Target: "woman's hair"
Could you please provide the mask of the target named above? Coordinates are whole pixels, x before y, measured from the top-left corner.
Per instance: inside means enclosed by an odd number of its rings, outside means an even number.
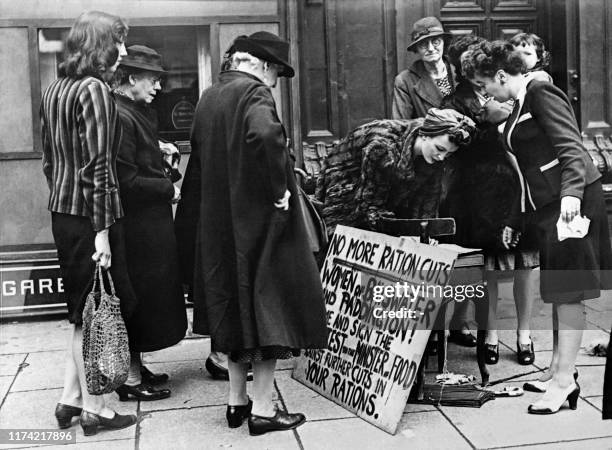
[[[524,44],[534,45],[538,61],[535,67],[531,69],[532,71],[537,70],[542,70],[547,69],[550,65],[550,53],[546,49],[543,40],[535,34],[531,33],[518,33],[508,41],[515,47],[518,47]]]
[[[525,65],[519,52],[515,51],[513,45],[506,41],[497,40],[491,42],[485,41],[470,48],[464,53],[461,59],[462,72],[468,79],[472,79],[476,74],[486,77],[492,77],[496,74],[498,70],[503,70],[511,75],[517,75],[525,72]]]
[[[430,108],[418,133],[423,136],[437,136],[447,134],[449,135],[449,141],[459,146],[467,146],[471,141],[472,137],[476,131],[476,125],[472,119],[452,109],[444,109]]]
[[[62,73],[71,78],[80,78],[88,75],[100,78],[111,67],[115,64],[119,55],[117,44],[125,41],[128,31],[128,26],[120,17],[97,11],[91,11],[80,14],[70,31],[66,40],[65,61],[59,66]]]
[[[447,53],[449,60],[455,69],[458,81],[462,78],[461,55],[471,47],[484,41],[485,39],[472,34],[459,36],[453,39],[448,48]]]

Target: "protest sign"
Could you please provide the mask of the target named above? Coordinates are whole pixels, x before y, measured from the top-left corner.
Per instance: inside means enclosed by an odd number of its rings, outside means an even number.
[[[328,349],[305,351],[299,359],[292,377],[389,433],[394,433],[403,411],[431,330],[443,297],[443,289],[448,282],[458,252],[423,244],[410,240],[338,225],[332,240],[321,273],[327,312]]]

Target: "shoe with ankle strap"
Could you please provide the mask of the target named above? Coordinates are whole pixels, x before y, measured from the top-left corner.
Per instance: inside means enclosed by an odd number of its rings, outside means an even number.
[[[543,398],[534,404],[529,405],[528,409],[528,413],[542,415],[554,414],[558,412],[567,399],[570,409],[575,410],[577,409],[577,402],[580,392],[580,387],[577,382],[574,382],[561,391],[556,397]],[[548,390],[546,395],[550,393]]]
[[[137,421],[136,415],[122,415],[115,413],[112,419],[106,418],[100,415],[83,410],[80,416],[80,423],[84,433],[87,436],[95,435],[97,432],[99,427],[109,429],[122,429],[134,425]]]
[[[517,360],[520,365],[528,365],[532,364],[535,360],[535,356],[533,342],[530,338],[530,344],[520,344],[517,339]]]

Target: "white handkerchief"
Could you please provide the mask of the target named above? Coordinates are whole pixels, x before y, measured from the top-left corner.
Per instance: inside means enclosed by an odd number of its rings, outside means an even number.
[[[582,216],[575,216],[571,222],[567,223],[563,221],[560,217],[556,225],[557,226],[558,236],[559,242],[569,238],[583,238],[588,232],[590,221],[591,220],[587,218]]]

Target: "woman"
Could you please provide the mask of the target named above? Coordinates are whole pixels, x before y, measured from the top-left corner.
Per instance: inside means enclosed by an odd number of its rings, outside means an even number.
[[[445,47],[445,39],[449,39],[451,33],[446,33],[438,19],[434,17],[424,17],[413,24],[412,41],[406,50],[415,52],[420,58],[408,69],[403,71],[395,77],[392,110],[392,119],[413,119],[426,116],[428,110],[433,107],[438,108],[442,102],[443,98],[454,91],[455,84],[452,66],[443,58]]]
[[[43,146],[43,170],[50,188],[49,210],[52,216],[52,229],[64,285],[70,322],[74,324],[62,395],[55,412],[60,429],[70,427],[72,417],[80,415],[80,422],[86,435],[96,434],[98,427],[117,429],[132,425],[137,421],[134,415],[119,415],[106,406],[103,396],[91,396],[87,390],[82,349],[82,314],[86,297],[92,286],[95,264],[110,270],[121,302],[122,314],[127,320],[137,301],[127,276],[122,224],[123,212],[119,196],[115,163],[121,132],[115,103],[106,83],[118,66],[121,56],[126,54],[124,44],[129,29],[121,18],[104,13],[92,11],[83,13],[74,24],[67,38],[65,60],[60,66],[62,76],[50,85],[43,94],[41,110]]]
[[[466,152],[458,152],[456,170],[451,179],[446,203],[448,214],[457,220],[456,243],[469,247],[484,248],[489,310],[486,342],[486,363],[497,364],[499,357],[499,350],[497,329],[498,271],[512,271],[514,280],[513,291],[517,315],[517,360],[520,365],[532,364],[536,358],[530,335],[530,321],[535,297],[534,293],[538,272],[532,269],[540,264],[532,232],[525,233],[519,244],[510,250],[503,246],[500,233],[508,216],[514,199],[520,190],[514,171],[507,158],[497,130],[497,125],[507,119],[511,110],[507,103],[500,103],[488,96],[461,75],[461,57],[469,47],[485,40],[468,34],[454,41],[449,48],[449,59],[455,67],[459,82],[455,93],[444,100],[443,105],[467,115],[478,124],[478,133]]]
[[[329,151],[317,183],[316,198],[324,204],[323,217],[331,234],[338,224],[373,230],[380,230],[380,220],[386,218],[424,218],[437,217],[441,182],[440,171],[432,170],[435,164],[443,161],[461,146],[468,144],[475,125],[471,119],[451,109],[440,110],[432,108],[424,119],[416,119],[408,121],[392,120],[377,120],[361,126],[351,132]]]
[[[229,428],[239,427],[247,417],[251,435],[295,428],[305,422],[305,415],[275,410],[272,398],[276,359],[287,359],[303,348],[325,348],[327,340],[324,301],[318,272],[302,219],[295,178],[284,129],[279,119],[271,89],[281,76],[292,77],[295,72],[288,62],[290,44],[271,33],[261,31],[236,38],[231,49],[231,69],[220,74],[219,81],[205,91],[198,104],[191,137],[192,151],[184,182],[185,196],[198,209],[194,279],[194,332],[211,336],[212,350],[229,353],[229,398],[226,416]],[[247,397],[246,384],[249,362],[253,371],[253,401]]]
[[[572,108],[565,94],[550,82],[523,77],[524,63],[520,55],[508,42],[497,41],[490,43],[486,42],[469,51],[462,63],[465,74],[499,102],[515,99],[515,105],[504,129],[503,139],[521,182],[521,194],[502,238],[507,244],[515,240],[522,213],[537,225],[541,270],[540,290],[544,301],[553,304],[554,349],[550,368],[551,380],[540,400],[530,406],[528,412],[534,414],[550,414],[558,412],[566,399],[574,410],[581,389],[573,377],[577,353],[580,347],[584,322],[584,300],[599,297],[601,286],[610,287],[608,269],[612,268],[612,258],[606,213],[599,173],[584,148]],[[591,221],[585,237],[560,240],[557,230],[566,231],[570,222],[582,215]]]
[[[185,306],[178,268],[178,262],[171,203],[177,202],[180,197],[180,192],[167,175],[158,137],[157,118],[154,110],[149,106],[161,88],[161,77],[165,72],[161,65],[161,56],[154,50],[137,44],[129,47],[115,75],[115,94],[120,120],[123,130],[117,162],[121,198],[125,211],[125,227],[128,272],[139,303],[133,315],[126,324],[130,343],[131,361],[128,381],[116,390],[123,402],[132,396],[140,400],[157,400],[171,396],[168,389],[156,390],[151,385],[165,382],[168,378],[167,374],[152,374],[142,363],[140,353],[160,350],[176,344],[184,337],[187,326]]]

